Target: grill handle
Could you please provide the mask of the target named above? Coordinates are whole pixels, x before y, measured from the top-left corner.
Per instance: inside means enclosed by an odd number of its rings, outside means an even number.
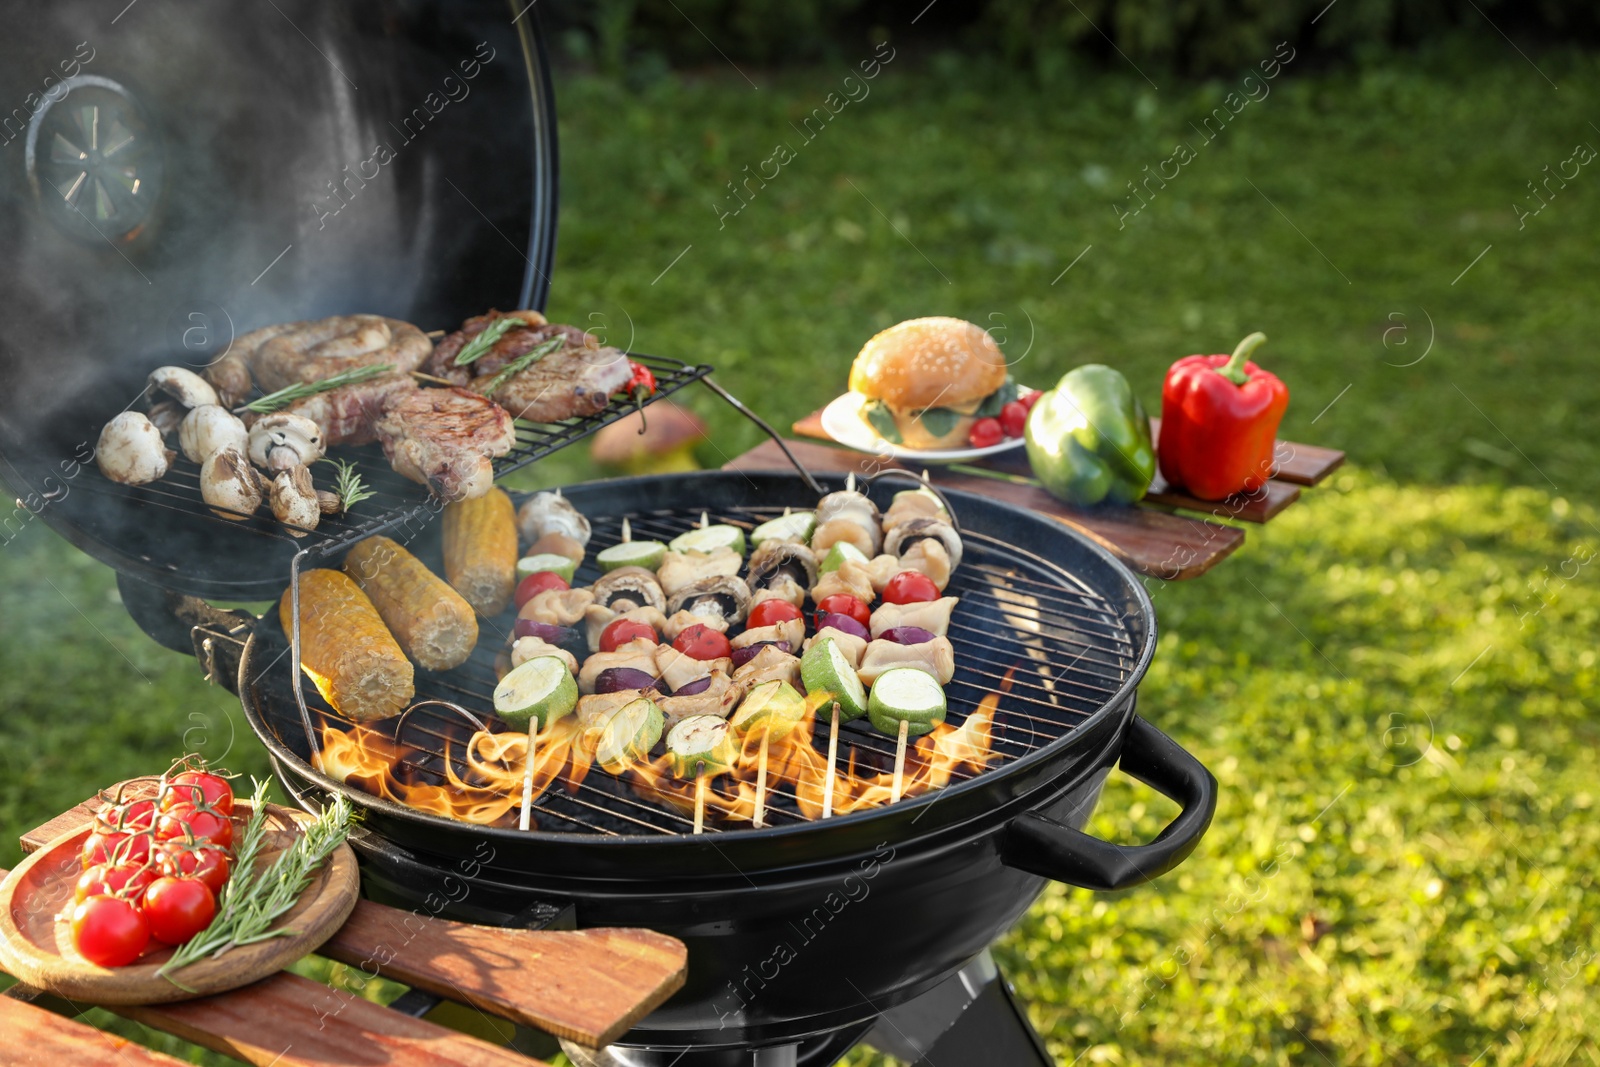
[[[1005,827],[1000,856],[1005,865],[1053,880],[1098,891],[1119,890],[1143,884],[1169,871],[1189,856],[1212,821],[1217,799],[1217,781],[1193,755],[1136,714],[1126,730],[1118,767],[1181,805],[1181,813],[1149,844],[1133,846],[1117,845],[1084,833],[1037,812],[1024,813]]]
[[[117,578],[119,596],[125,609],[145,633],[158,643],[175,651],[192,653],[201,665],[207,681],[238,694],[238,670],[244,646],[257,619],[248,612],[217,608],[202,599],[149,583],[118,571]]]

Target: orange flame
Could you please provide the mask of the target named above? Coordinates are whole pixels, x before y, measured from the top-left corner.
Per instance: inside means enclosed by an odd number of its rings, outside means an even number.
[[[396,767],[412,750],[369,727],[356,725],[344,730],[327,723],[322,730],[323,750],[314,764],[329,776],[426,812],[473,823],[514,825],[521,806],[529,737],[522,732],[475,732],[466,742],[460,758],[467,772],[459,775],[448,745],[442,763],[443,784],[405,782],[396,777]],[[767,738],[765,805],[770,809],[780,798],[790,798],[806,820],[821,817],[828,774],[827,737],[831,720],[831,695],[819,692],[808,697],[806,716],[788,733]],[[901,795],[909,798],[943,787],[963,772],[978,773],[991,761],[994,720],[1001,694],[1011,688],[1012,675],[1008,671],[998,692],[987,694],[959,727],[943,722],[908,746]],[[600,730],[579,728],[573,718],[565,718],[536,735],[532,797],[536,801],[556,782],[574,794],[592,769]],[[744,736],[740,753],[729,770],[711,780],[705,792],[706,815],[728,822],[752,822],[755,814],[762,736],[756,730]],[[832,794],[832,812],[839,815],[891,803],[893,772],[857,768],[857,746],[842,732]],[[688,816],[695,808],[695,780],[674,776],[668,755],[612,769],[638,795]]]

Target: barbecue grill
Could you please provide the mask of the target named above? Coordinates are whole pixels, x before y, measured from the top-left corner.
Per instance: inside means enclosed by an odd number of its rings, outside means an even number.
[[[302,683],[276,610],[258,617],[207,602],[277,598],[307,566],[334,566],[355,541],[384,531],[438,568],[437,502],[390,470],[377,449],[346,449],[376,497],[300,539],[271,521],[219,519],[199,499],[195,467],[180,460],[163,481],[134,489],[104,480],[78,446],[138,395],[148,369],[183,358],[199,367],[235,334],[266,322],[360,309],[443,327],[490,306],[543,306],[554,247],[556,147],[552,96],[535,13],[496,5],[290,4],[223,14],[145,0],[61,94],[27,115],[26,152],[2,155],[5,223],[23,237],[4,269],[16,311],[0,323],[0,464],[28,510],[118,572],[125,607],[155,640],[197,656],[209,679],[236,690],[285,787],[308,809],[342,790],[367,812],[356,842],[367,892],[431,913],[483,922],[647,926],[682,938],[690,947],[689,983],[613,1048],[581,1062],[625,1064],[826,1064],[865,1036],[909,1060],[935,1051],[943,1062],[1050,1063],[989,961],[986,948],[1024,912],[1048,878],[1101,890],[1136,886],[1183,861],[1211,821],[1216,783],[1194,758],[1134,714],[1137,691],[1155,646],[1154,611],[1137,579],[1103,550],[1058,524],[980,496],[949,494],[967,551],[949,591],[963,598],[950,627],[959,671],[948,689],[954,727],[989,716],[987,755],[951,767],[947,784],[821,820],[805,816],[795,787],[779,779],[769,792],[767,826],[717,816],[696,836],[680,809],[603,772],[542,791],[530,831],[433,815],[318,770],[325,741],[346,726]],[[564,490],[596,526],[591,552],[619,540],[625,517],[636,535],[665,539],[708,516],[747,528],[841,486],[798,467],[785,473],[704,473],[589,483]],[[496,649],[511,617],[483,621],[480,649],[450,672],[419,672],[413,710],[373,731],[393,751],[392,779],[409,788],[471,777],[465,741],[491,718]],[[304,199],[350,159],[353,147],[447,77],[482,41],[494,53],[454,112],[396,156],[390,185],[372,182],[329,219]],[[1126,848],[1081,833],[1107,774],[1117,764],[1179,802],[1183,812],[1150,844]],[[34,65],[91,35],[85,4],[8,12],[17,31],[0,45],[0,91],[23,100]],[[628,413],[621,405],[555,425],[523,424],[496,474],[533,462]],[[632,354],[656,371],[660,397],[699,384],[755,419],[698,364]],[[884,768],[895,746],[860,723],[841,730],[840,756],[865,774]],[[478,134],[522,130],[525,157]],[[882,505],[896,486],[885,474],[867,487]],[[259,86],[281,83],[284,96],[265,102]],[[186,348],[200,322],[208,343]]]

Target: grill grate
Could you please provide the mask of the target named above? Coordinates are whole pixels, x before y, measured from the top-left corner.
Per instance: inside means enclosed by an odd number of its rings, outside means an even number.
[[[216,541],[207,547],[221,554],[240,541],[235,550],[259,559],[264,548],[278,546],[271,572],[282,575],[290,557],[302,549],[329,555],[342,551],[363,538],[407,526],[427,524],[436,515],[440,505],[423,486],[394,473],[378,445],[333,448],[331,457],[354,462],[372,497],[357,504],[349,515],[323,516],[315,530],[296,529],[298,537],[264,510],[246,521],[216,515],[204,502],[199,491],[199,466],[179,454],[164,479],[139,488],[111,482],[94,469],[80,483],[89,493],[114,499],[128,507],[178,513],[199,526],[201,535]],[[493,461],[497,479],[577,442],[636,410],[630,401],[615,400],[600,413],[555,423],[515,422],[516,443],[509,453]],[[658,387],[648,405],[710,375],[712,367],[691,365],[669,358],[630,353],[628,357],[652,369]],[[319,488],[333,487],[333,468],[320,464],[312,469]],[[195,560],[178,553],[166,566],[176,574],[193,565]]]
[[[958,726],[1012,672],[1012,687],[999,698],[988,770],[1000,767],[1059,739],[1110,700],[1135,669],[1139,644],[1126,619],[1113,605],[1059,567],[991,536],[964,531],[965,557],[946,592],[961,597],[949,628],[958,670],[947,690],[950,724]],[[691,817],[643,797],[597,767],[574,786],[558,778],[532,806],[537,830],[608,835],[671,835],[691,832]],[[447,758],[457,776],[471,780],[461,753],[473,729],[445,708],[417,707],[407,718],[400,742],[410,751],[395,768],[398,777],[409,784],[444,785]],[[510,611],[494,619],[480,619],[480,644],[467,664],[446,673],[417,671],[416,701],[441,700],[460,705],[501,729],[491,712],[496,656],[505,646],[515,614]],[[310,756],[289,671],[273,664],[288,657],[288,640],[270,614],[258,638],[282,646],[265,648],[265,667],[256,683],[263,720],[279,741],[304,759]],[[890,770],[896,742],[858,721],[842,725],[838,766]],[[698,523],[699,508],[644,512],[628,515],[635,539],[668,540]],[[790,786],[772,781],[768,796],[768,823],[780,826],[804,821]],[[747,529],[781,513],[781,508],[711,509],[710,519]],[[621,516],[592,518],[590,556],[621,539]],[[312,686],[302,690],[314,719],[340,723]],[[574,583],[587,584],[599,577],[599,570],[586,561]],[[827,730],[818,729],[812,743],[825,752]],[[954,773],[952,783],[975,777],[965,770]],[[722,829],[708,815],[707,832]],[[728,828],[748,828],[748,823],[728,823]]]

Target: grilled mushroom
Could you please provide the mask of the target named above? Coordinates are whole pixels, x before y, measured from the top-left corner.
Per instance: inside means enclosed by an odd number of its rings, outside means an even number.
[[[747,615],[750,593],[747,584],[739,577],[719,575],[700,579],[688,584],[676,591],[668,602],[667,610],[669,615],[682,611],[724,620],[731,625],[742,622]]]
[[[625,566],[609,572],[593,583],[591,587],[596,603],[617,612],[622,612],[649,605],[661,611],[665,608],[665,596],[653,572],[643,567]]]
[[[174,400],[163,399],[152,406],[147,416],[164,438],[179,429],[188,409]]]
[[[233,448],[246,453],[248,446],[248,432],[240,419],[219,405],[203,405],[192,409],[185,415],[179,428],[180,448],[186,457],[196,463],[201,463],[212,454],[225,448]]]
[[[574,540],[582,547],[586,547],[591,535],[591,526],[588,519],[557,491],[537,493],[522,505],[518,512],[518,526],[525,542],[536,542],[546,534],[559,534]]]
[[[262,502],[262,490],[259,476],[243,453],[236,448],[225,448],[207,457],[201,468],[200,486],[203,499],[218,514],[226,518],[246,518],[257,510]]]
[[[185,368],[174,366],[163,366],[152,371],[148,378],[148,383],[151,388],[164,392],[186,408],[191,409],[204,405],[219,405],[219,398],[215,389],[201,376]]]
[[[104,427],[98,440],[96,458],[99,468],[108,479],[128,485],[143,485],[161,478],[167,471],[175,453],[165,447],[160,430],[143,414],[126,410],[113,418]]]
[[[885,541],[884,551],[897,557],[903,556],[914,543],[920,540],[931,538],[942,543],[948,555],[951,569],[959,567],[963,550],[959,535],[947,522],[931,518],[915,518],[900,524],[890,531]]]
[[[764,542],[751,556],[747,571],[749,584],[752,589],[765,588],[772,585],[781,578],[788,577],[805,589],[816,583],[818,571],[818,562],[814,553],[799,542],[773,541]]]
[[[291,536],[302,537],[317,526],[322,512],[310,471],[305,465],[299,465],[279,472],[273,480],[270,493],[271,507],[275,518],[288,525]]]
[[[324,450],[321,428],[312,420],[300,415],[284,412],[263,416],[250,428],[248,436],[249,458],[258,465],[273,472],[289,469],[297,465],[309,465],[323,456]]]

